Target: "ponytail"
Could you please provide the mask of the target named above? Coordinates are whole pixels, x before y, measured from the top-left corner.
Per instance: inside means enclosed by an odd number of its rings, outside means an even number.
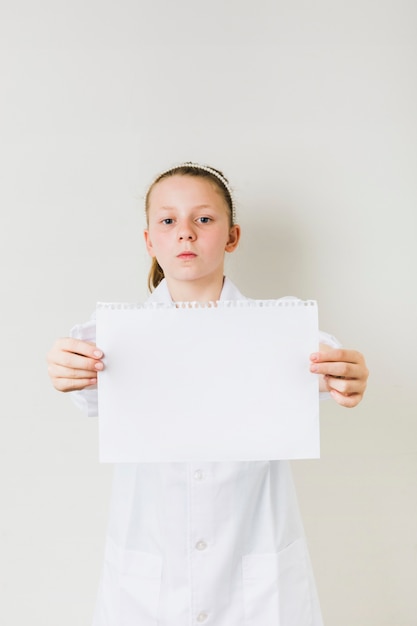
[[[148,287],[150,291],[153,291],[160,283],[164,278],[164,273],[157,260],[156,257],[153,257],[151,266],[148,277]]]

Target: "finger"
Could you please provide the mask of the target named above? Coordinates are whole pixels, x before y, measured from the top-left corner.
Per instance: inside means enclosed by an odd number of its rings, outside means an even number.
[[[310,356],[311,360],[315,363],[334,362],[344,362],[354,364],[360,364],[364,362],[364,358],[362,354],[355,350],[350,350],[339,348],[331,349],[327,351],[322,351],[314,353]]]
[[[97,372],[102,370],[104,367],[101,362],[97,362],[94,369],[91,370],[82,368],[73,368],[56,364],[50,365],[48,368],[48,372],[51,378],[83,379],[96,378],[97,376]]]
[[[69,378],[53,378],[53,382],[54,386],[58,391],[67,392],[75,391],[84,389],[90,387],[94,386],[97,382],[97,378],[85,378],[81,379]]]
[[[79,370],[88,372],[102,370],[104,367],[103,363],[101,360],[90,358],[76,354],[63,352],[60,356],[60,359],[57,363],[57,365],[74,370]]]
[[[349,379],[341,377],[335,377],[326,375],[324,378],[326,386],[329,391],[334,390],[342,394],[346,395],[350,395],[359,393],[363,393],[364,386],[362,382],[358,380],[354,379]]]
[[[330,376],[338,378],[348,378],[355,379],[360,377],[361,369],[355,364],[344,362],[325,362],[319,363],[315,362],[311,364],[310,369],[313,373],[321,374],[325,376]]]
[[[347,395],[340,393],[337,390],[331,389],[330,394],[335,401],[341,406],[348,408],[352,408],[358,405],[362,398],[362,394],[358,393]]]
[[[100,359],[83,356],[76,353],[69,352],[62,350],[60,350],[55,353],[49,355],[48,360],[49,365],[53,367],[57,366],[67,368],[71,370],[84,370],[88,372],[95,371],[103,369],[103,364]]]
[[[68,352],[81,355],[87,357],[95,359],[99,359],[103,357],[103,352],[93,343],[88,342],[68,337],[57,340],[54,346],[55,350]]]

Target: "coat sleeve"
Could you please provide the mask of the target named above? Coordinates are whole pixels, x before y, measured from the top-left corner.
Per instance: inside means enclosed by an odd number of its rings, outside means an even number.
[[[72,400],[77,407],[88,416],[98,416],[98,402],[97,385],[90,387],[87,389],[77,391],[73,391],[69,394]],[[69,333],[71,337],[82,340],[95,343],[96,339],[96,325],[95,316],[92,316],[91,320],[88,322],[74,326]]]

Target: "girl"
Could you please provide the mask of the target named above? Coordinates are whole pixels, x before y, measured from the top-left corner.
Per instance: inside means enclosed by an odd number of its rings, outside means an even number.
[[[216,626],[320,626],[322,621],[289,465],[283,461],[265,462],[120,464],[115,466],[113,492],[103,568],[93,626],[190,626],[204,623]],[[236,300],[244,298],[230,280],[224,277],[224,255],[234,251],[239,244],[240,228],[236,223],[233,200],[228,181],[219,170],[193,163],[186,163],[166,171],[157,177],[147,193],[145,243],[152,260],[149,282],[152,302]],[[95,344],[95,320],[73,328],[72,337],[58,340],[48,355],[49,373],[56,390],[73,392],[74,401],[90,415],[97,414],[96,373],[103,369],[102,352]],[[320,352],[311,355],[311,371],[320,375],[320,391],[329,393],[341,406],[354,407],[363,398],[368,374],[363,356],[355,351],[341,349],[332,337],[321,332]]]

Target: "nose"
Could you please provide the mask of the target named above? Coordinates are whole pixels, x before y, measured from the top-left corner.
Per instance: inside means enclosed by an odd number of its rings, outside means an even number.
[[[179,225],[178,234],[178,239],[181,241],[187,240],[192,242],[195,238],[195,234],[191,224],[187,221],[188,222],[183,222]]]

